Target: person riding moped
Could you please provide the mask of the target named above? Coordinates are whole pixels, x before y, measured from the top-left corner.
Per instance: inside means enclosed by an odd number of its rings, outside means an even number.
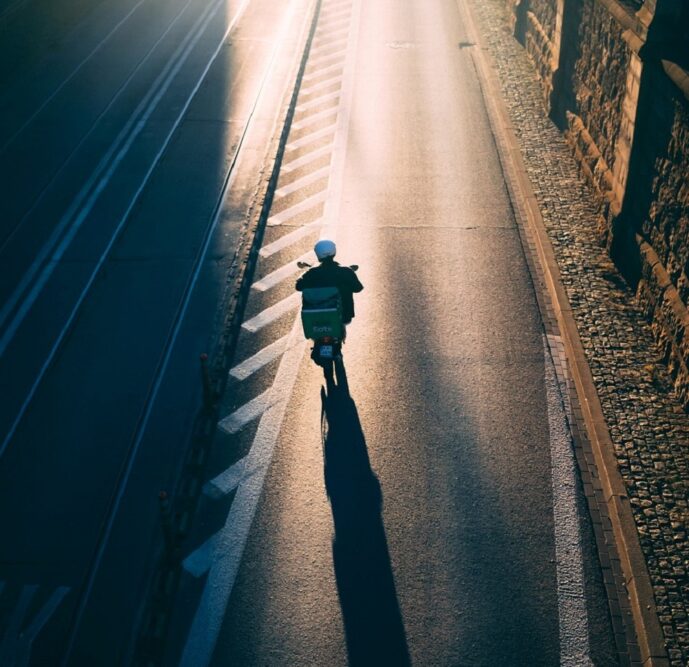
[[[313,288],[336,287],[340,295],[342,310],[342,321],[344,325],[349,324],[355,315],[353,294],[363,291],[363,286],[352,268],[342,266],[334,259],[337,251],[336,245],[333,241],[324,239],[316,243],[313,250],[319,262],[318,266],[311,268],[296,281],[296,290],[301,292],[306,289]]]

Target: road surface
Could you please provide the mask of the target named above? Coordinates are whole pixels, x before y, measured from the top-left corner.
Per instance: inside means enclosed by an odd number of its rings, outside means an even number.
[[[0,407],[0,519],[6,536],[0,547],[0,656],[9,664],[132,664],[160,542],[157,491],[176,488],[199,401],[198,354],[216,345],[237,245],[245,240],[247,217],[277,134],[281,106],[291,93],[314,8],[316,22],[262,246],[191,534],[182,545],[183,569],[159,661],[172,665],[405,665],[612,665],[618,662],[591,527],[577,477],[563,402],[482,96],[463,4],[454,0],[235,1],[126,1],[74,7],[73,26],[60,37],[52,58],[19,52],[16,69],[5,68],[0,143],[3,185],[0,374],[5,399]],[[296,263],[323,237],[336,239],[342,263],[357,263],[364,286],[344,352],[346,378],[327,388],[299,331]],[[0,16],[0,21],[30,16],[31,0]]]

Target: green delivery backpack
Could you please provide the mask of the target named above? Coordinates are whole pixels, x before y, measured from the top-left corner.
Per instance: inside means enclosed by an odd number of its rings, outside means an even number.
[[[302,307],[301,316],[305,338],[315,340],[325,337],[342,338],[343,330],[341,299],[338,289],[334,287],[326,287],[322,288],[307,288],[302,291]]]

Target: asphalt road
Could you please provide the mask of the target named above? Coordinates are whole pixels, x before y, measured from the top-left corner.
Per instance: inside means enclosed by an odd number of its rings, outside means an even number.
[[[302,87],[228,392],[225,397],[203,503],[188,550],[166,658],[167,664],[392,665],[614,665],[618,660],[592,535],[574,466],[570,436],[532,284],[505,185],[462,16],[455,0],[380,1],[326,0]],[[365,291],[356,296],[357,315],[344,348],[347,383],[327,389],[301,338],[293,291],[297,259],[307,254],[318,237],[337,238],[341,262],[358,264]]]
[[[345,664],[495,665],[616,664],[616,652],[591,530],[577,482],[565,417],[527,266],[505,187],[461,14],[455,0],[323,0],[251,293],[191,535],[183,544],[183,572],[166,635],[162,664],[330,665]],[[312,2],[123,0],[71,6],[46,42],[5,41],[0,100],[0,174],[3,190],[0,230],[0,526],[0,662],[12,665],[130,665],[160,538],[157,492],[175,487],[200,399],[197,354],[213,349],[227,296],[226,285],[257,187],[303,45]],[[345,349],[347,383],[325,389],[300,333],[293,289],[296,263],[320,236],[336,237],[342,262],[357,262],[364,287]],[[0,20],[17,32],[51,33],[34,0],[0,6]]]

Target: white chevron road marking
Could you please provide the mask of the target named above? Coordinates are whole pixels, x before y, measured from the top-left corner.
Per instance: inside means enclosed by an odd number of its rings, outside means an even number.
[[[325,188],[322,192],[317,193],[306,199],[276,214],[269,217],[267,221],[267,226],[271,227],[283,225],[298,216],[308,211],[325,202],[327,195]]]
[[[333,106],[322,111],[309,115],[292,126],[296,130],[301,130],[313,125],[317,124],[328,118],[332,118],[331,123],[334,123],[336,119],[335,117],[338,112],[338,106]]]
[[[278,188],[275,192],[275,197],[280,198],[284,197],[300,190],[329,176],[330,170],[328,166],[326,166],[316,171],[306,175],[285,186]]]
[[[227,434],[235,434],[239,432],[250,423],[259,417],[271,406],[275,399],[272,395],[270,391],[267,391],[245,404],[223,419],[218,423],[218,427]]]
[[[182,563],[184,570],[196,578],[203,576],[209,569],[212,562],[214,549],[220,535],[216,533],[207,540],[199,547],[190,554]]]
[[[246,457],[244,457],[207,483],[203,489],[204,494],[211,498],[218,499],[227,495],[236,489],[243,477],[246,465]]]
[[[332,76],[311,86],[311,87],[302,89],[301,95],[306,96],[312,95],[317,91],[326,88],[342,81],[342,74],[336,74]]]
[[[246,379],[265,366],[281,356],[285,352],[288,336],[285,336],[267,346],[256,354],[237,365],[230,370],[230,375],[237,380],[242,381]]]
[[[308,75],[304,76],[303,81],[308,83],[309,82],[314,81],[328,74],[342,71],[345,64],[341,62],[325,68],[319,68],[319,69],[309,73]]]
[[[339,89],[338,91],[324,93],[305,103],[301,104],[296,107],[296,112],[301,113],[322,105],[328,101],[338,99],[340,95]]]
[[[266,309],[254,317],[242,324],[242,328],[250,332],[255,333],[278,319],[300,305],[300,294],[296,292],[295,293]]]
[[[325,146],[320,149],[312,151],[301,157],[282,165],[281,171],[285,173],[289,173],[310,163],[326,155],[330,154],[332,150],[330,146]]]
[[[286,151],[292,151],[309,145],[327,136],[333,136],[335,132],[335,126],[333,125],[318,131],[310,133],[307,135],[299,139],[292,142],[286,146]]]
[[[274,287],[292,276],[300,270],[297,262],[305,262],[313,257],[313,252],[307,252],[298,259],[272,272],[253,284],[252,288],[258,291],[266,291]]]
[[[302,239],[318,230],[321,223],[321,218],[317,220],[297,228],[293,231],[281,237],[276,241],[262,247],[258,254],[262,257],[267,258],[278,252],[287,248]]]

